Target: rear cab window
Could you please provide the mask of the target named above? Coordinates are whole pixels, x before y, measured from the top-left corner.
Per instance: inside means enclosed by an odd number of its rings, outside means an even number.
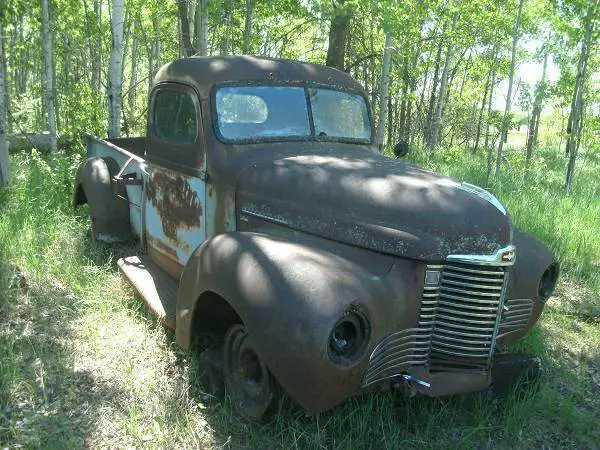
[[[160,139],[174,144],[189,145],[196,141],[198,127],[196,115],[196,110],[193,99],[190,94],[181,91],[171,90],[162,90],[156,93],[154,104],[154,134]]]
[[[169,82],[157,85],[151,96],[149,119],[148,144],[146,155],[149,161],[157,165],[193,175],[197,175],[203,169],[205,162],[205,152],[199,96],[193,87],[180,83]]]

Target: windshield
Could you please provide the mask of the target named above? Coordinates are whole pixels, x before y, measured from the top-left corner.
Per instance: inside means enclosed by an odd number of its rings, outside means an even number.
[[[220,88],[216,93],[217,126],[221,136],[228,141],[239,142],[243,141],[315,139],[369,143],[371,139],[371,125],[366,102],[362,96],[329,88],[293,86],[229,86]]]

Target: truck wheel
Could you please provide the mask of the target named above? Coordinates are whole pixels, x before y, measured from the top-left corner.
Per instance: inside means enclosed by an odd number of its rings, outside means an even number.
[[[201,396],[203,403],[210,403],[215,400],[219,401],[223,399],[224,395],[225,387],[223,379],[223,353],[222,349],[213,347],[205,350],[200,354],[198,366],[199,372],[199,379],[201,384],[205,390],[205,394]]]
[[[250,419],[259,420],[263,417],[273,402],[273,394],[274,382],[268,370],[255,351],[251,337],[244,326],[240,324],[236,324],[229,329],[225,337],[223,346],[224,356],[224,362],[223,366],[225,382],[235,407],[240,414]]]

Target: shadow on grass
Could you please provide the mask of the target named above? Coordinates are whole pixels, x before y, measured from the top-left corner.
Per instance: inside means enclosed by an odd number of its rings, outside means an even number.
[[[3,380],[0,386],[0,444],[10,447],[15,446],[53,448],[68,448],[81,447],[87,444],[89,432],[97,426],[103,403],[119,401],[122,394],[118,386],[100,378],[93,371],[77,370],[74,365],[72,331],[77,318],[77,298],[61,286],[49,283],[28,285],[26,289],[13,287],[6,292],[10,306],[4,309],[0,321],[1,375]],[[3,274],[10,279],[14,274]]]

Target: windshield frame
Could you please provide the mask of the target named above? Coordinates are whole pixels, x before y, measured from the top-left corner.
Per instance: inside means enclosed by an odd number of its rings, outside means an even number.
[[[344,88],[340,86],[315,82],[305,81],[298,82],[292,81],[246,80],[240,80],[236,81],[227,81],[213,85],[210,95],[212,127],[215,135],[219,141],[225,144],[233,144],[237,145],[261,143],[284,142],[333,142],[366,145],[372,145],[373,141],[374,127],[372,115],[371,106],[365,94],[358,90]],[[237,139],[226,138],[222,133],[219,126],[216,96],[219,89],[226,87],[288,87],[299,87],[303,88],[307,105],[310,135],[306,136],[268,136]],[[342,92],[361,97],[365,103],[368,118],[370,126],[370,134],[368,139],[362,139],[346,137],[322,136],[316,136],[313,114],[309,93],[310,88],[324,89]]]

